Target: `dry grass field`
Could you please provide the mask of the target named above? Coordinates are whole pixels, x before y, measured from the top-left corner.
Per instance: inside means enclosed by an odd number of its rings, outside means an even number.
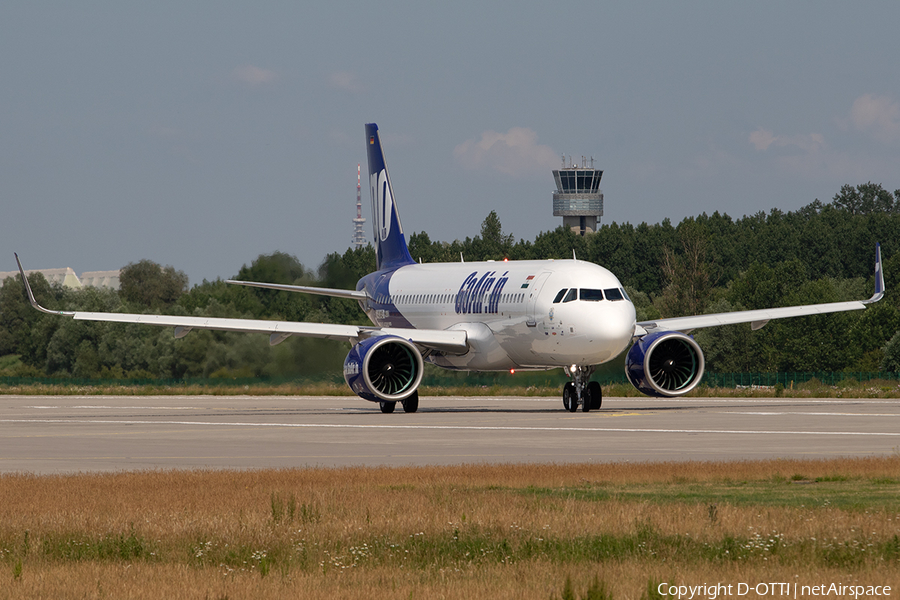
[[[815,461],[575,465],[506,465],[417,468],[359,468],[251,471],[170,471],[71,476],[0,475],[0,599],[11,598],[491,598],[654,598],[660,582],[676,585],[783,583],[892,586],[891,598],[900,596],[900,455],[880,458]]]

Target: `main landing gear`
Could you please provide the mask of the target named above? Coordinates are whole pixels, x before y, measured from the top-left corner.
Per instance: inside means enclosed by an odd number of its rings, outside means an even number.
[[[404,400],[401,403],[405,413],[415,413],[418,408],[418,392],[416,391]],[[381,412],[387,414],[394,412],[397,402],[382,401],[379,403]]]
[[[563,405],[567,411],[576,412],[580,404],[583,412],[600,409],[602,402],[602,390],[600,384],[594,381],[589,381],[590,377],[594,370],[592,366],[583,367],[574,365],[564,368],[566,374],[574,380],[565,384],[563,390]]]

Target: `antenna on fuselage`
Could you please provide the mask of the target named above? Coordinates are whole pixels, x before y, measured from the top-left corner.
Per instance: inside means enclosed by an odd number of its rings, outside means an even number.
[[[464,263],[463,253],[461,251],[460,253],[460,258],[462,263]]]

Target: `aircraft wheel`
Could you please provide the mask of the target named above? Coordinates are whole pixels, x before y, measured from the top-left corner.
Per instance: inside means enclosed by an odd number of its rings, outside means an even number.
[[[602,402],[602,388],[598,382],[592,381],[586,387],[586,398],[589,398],[590,402],[590,410],[597,410],[601,408]]]
[[[387,414],[393,413],[395,409],[396,402],[390,402],[380,401],[380,406],[381,412]]]
[[[417,392],[413,392],[413,394],[401,402],[405,413],[415,413],[418,408],[418,400],[419,400]]]
[[[564,385],[563,392],[563,404],[566,410],[570,412],[576,412],[578,405],[576,390],[574,382],[568,382]]]

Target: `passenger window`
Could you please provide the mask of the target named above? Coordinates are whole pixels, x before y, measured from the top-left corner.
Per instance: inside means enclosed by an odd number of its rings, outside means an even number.
[[[624,298],[622,292],[617,288],[611,288],[603,290],[607,300],[614,301],[623,300]]]
[[[598,289],[580,289],[580,299],[584,301],[602,301],[604,298],[602,290]]]
[[[556,296],[553,301],[554,304],[559,303],[560,303],[562,299],[567,291],[567,289],[561,289]]]
[[[563,300],[564,303],[570,302],[576,300],[577,298],[577,289],[575,288],[571,288],[568,293]]]

